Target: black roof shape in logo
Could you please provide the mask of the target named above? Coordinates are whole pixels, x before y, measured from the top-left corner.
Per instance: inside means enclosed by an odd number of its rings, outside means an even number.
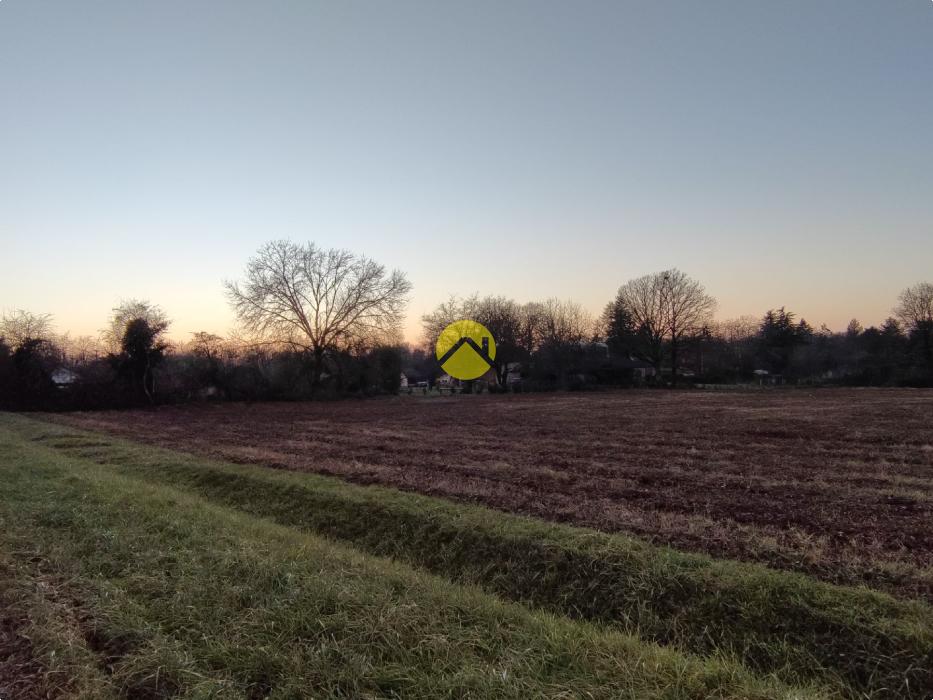
[[[492,369],[495,365],[489,355],[489,337],[482,337],[482,346],[478,345],[471,337],[462,337],[449,348],[439,360],[439,364],[443,366],[463,345],[469,345]]]

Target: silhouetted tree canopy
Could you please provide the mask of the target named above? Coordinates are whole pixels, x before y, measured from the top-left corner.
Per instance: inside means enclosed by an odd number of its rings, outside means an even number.
[[[121,351],[119,355],[113,357],[113,363],[118,372],[128,380],[134,391],[140,391],[150,402],[154,402],[155,386],[154,370],[164,359],[167,344],[161,339],[169,323],[165,321],[153,325],[146,318],[133,318],[127,322],[120,346]]]
[[[130,299],[121,301],[117,307],[113,308],[107,327],[101,331],[101,340],[110,353],[115,354],[120,351],[127,329],[128,324],[132,321],[141,319],[146,321],[152,330],[160,327],[167,328],[170,323],[164,311],[157,305],[145,300]]]
[[[28,340],[51,340],[52,318],[51,314],[36,314],[20,309],[3,314],[0,318],[0,336],[11,349],[16,349]]]

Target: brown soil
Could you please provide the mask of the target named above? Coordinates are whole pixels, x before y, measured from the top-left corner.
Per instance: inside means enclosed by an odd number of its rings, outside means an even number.
[[[12,614],[0,597],[0,664],[0,699],[5,700],[44,700],[56,696],[45,689],[45,670],[36,660],[31,642],[23,633],[27,623]]]
[[[751,392],[638,392],[392,399],[343,402],[203,405],[120,412],[98,412],[54,417],[75,426],[118,434],[149,443],[245,463],[331,474],[359,483],[377,483],[610,531],[630,532],[659,543],[803,571],[838,582],[862,582],[897,593],[933,597],[933,390],[822,389]]]

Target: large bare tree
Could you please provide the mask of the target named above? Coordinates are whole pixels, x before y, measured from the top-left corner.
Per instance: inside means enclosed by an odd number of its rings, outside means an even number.
[[[398,338],[411,285],[401,271],[386,272],[385,267],[367,258],[342,250],[324,250],[310,242],[302,244],[284,240],[266,243],[247,264],[244,281],[225,281],[227,296],[243,328],[258,341],[290,346],[310,357],[313,387],[320,383],[325,359],[329,353],[366,343],[395,342]]]
[[[713,297],[707,294],[702,284],[675,268],[663,273],[662,289],[664,296],[664,306],[667,310],[667,331],[671,350],[672,384],[677,384],[679,352],[684,341],[697,336],[708,327],[718,303]]]
[[[634,330],[639,354],[654,365],[659,376],[664,357],[664,344],[667,332],[666,315],[663,303],[663,293],[661,288],[663,277],[660,273],[640,277],[629,281],[619,289],[613,305],[618,312],[626,316]]]
[[[715,299],[706,293],[703,285],[676,268],[632,279],[620,288],[615,303],[627,311],[642,346],[642,354],[653,363],[660,374],[667,347],[670,351],[673,384],[677,384],[679,354],[685,340],[695,336],[710,323],[716,304]]]

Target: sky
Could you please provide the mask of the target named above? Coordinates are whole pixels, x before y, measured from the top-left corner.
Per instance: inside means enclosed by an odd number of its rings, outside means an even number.
[[[597,314],[626,280],[675,266],[702,282],[719,301],[718,319],[785,306],[812,323],[840,330],[855,316],[866,326],[886,319],[902,288],[933,277],[933,3],[929,0],[643,1],[355,2],[191,0],[0,0],[0,309],[53,313],[57,330],[95,335],[121,298],[149,299],[167,311],[177,340],[202,329],[223,335],[234,325],[221,282],[241,277],[247,260],[266,240],[285,238],[354,251],[406,272],[413,285],[406,335],[416,341],[422,315],[452,294],[502,294],[522,301],[570,297]]]

